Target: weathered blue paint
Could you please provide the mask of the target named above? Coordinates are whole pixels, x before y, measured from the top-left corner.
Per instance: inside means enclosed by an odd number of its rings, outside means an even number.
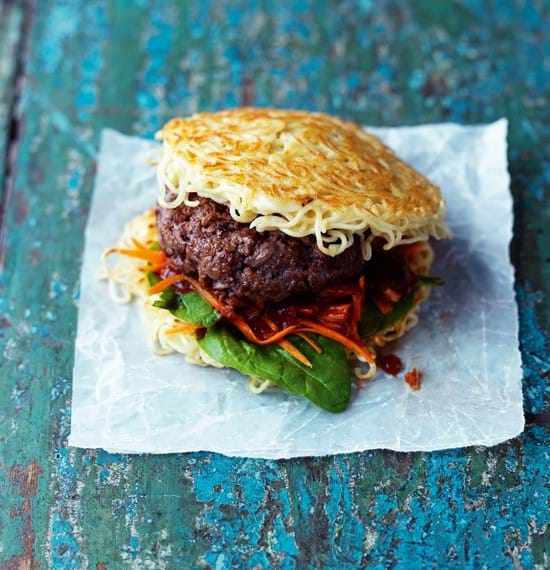
[[[530,414],[542,413],[545,404],[550,398],[550,385],[548,381],[550,374],[550,360],[549,356],[550,336],[539,327],[536,311],[536,305],[543,302],[544,298],[542,292],[534,293],[524,288],[518,288],[516,294],[521,307],[520,314],[520,347],[530,347],[522,352],[522,360],[524,375],[523,385],[525,409]]]
[[[97,458],[96,456],[95,460],[95,464],[103,466],[110,466],[114,464],[128,461],[128,457],[120,454],[116,454],[110,453],[104,450],[98,450]]]
[[[80,546],[75,535],[75,529],[68,521],[61,519],[60,515],[56,513],[53,518],[51,532],[52,537],[51,542],[51,567],[57,570],[74,570],[82,568],[82,556],[80,552]]]
[[[166,68],[166,60],[171,50],[174,35],[173,22],[173,7],[168,9],[164,2],[154,2],[152,6],[150,31],[146,41],[145,49],[148,59],[143,75],[137,98],[137,103],[141,111],[142,122],[140,126],[143,130],[145,136],[152,137],[160,125],[161,119],[158,112],[162,110],[162,102],[167,95],[167,88],[168,78],[165,72]]]
[[[273,461],[268,462],[251,460],[236,461],[231,458],[209,454],[195,454],[199,456],[192,463],[195,485],[194,490],[197,500],[209,506],[197,522],[199,528],[204,527],[212,530],[209,539],[211,550],[204,555],[206,561],[214,566],[223,562],[224,566],[243,564],[251,555],[255,556],[255,560],[265,567],[269,565],[268,558],[260,552],[265,535],[264,529],[268,527],[274,539],[273,557],[294,556],[297,552],[296,545],[292,535],[288,530],[288,522],[291,515],[288,492],[282,485],[272,485],[280,480],[282,473],[280,464]],[[242,552],[234,552],[231,546],[236,537],[245,534],[247,538],[246,544],[242,544]],[[266,505],[276,503],[278,514],[274,519],[270,519],[270,509],[266,509]],[[238,510],[237,516],[229,517],[227,512]]]
[[[324,568],[387,567],[543,567],[547,562],[548,446],[546,381],[548,374],[549,265],[546,206],[550,184],[549,137],[549,15],[544,1],[492,3],[471,0],[453,3],[399,2],[216,2],[41,1],[35,4],[22,100],[24,117],[19,140],[5,140],[15,159],[13,190],[5,200],[4,241],[0,245],[5,267],[0,276],[0,345],[2,352],[0,412],[0,567],[109,568],[237,567]],[[278,462],[227,458],[207,453],[154,457],[134,457],[91,450],[67,450],[66,441],[70,423],[70,383],[82,234],[91,193],[99,132],[104,125],[149,137],[171,115],[244,104],[269,105],[324,110],[370,124],[407,124],[436,121],[487,122],[506,114],[510,118],[509,153],[516,218],[512,255],[516,268],[528,427],[524,436],[492,449],[453,450],[428,454],[366,453]],[[18,39],[12,34],[7,50],[0,41],[0,63],[8,60]],[[11,97],[0,82],[0,103]]]
[[[101,56],[101,52],[98,48],[107,38],[107,33],[105,15],[105,7],[91,3],[86,3],[84,8],[85,12],[83,16],[88,23],[89,28],[85,30],[85,35],[90,34],[92,41],[85,41],[89,38],[85,37],[84,46],[90,49],[83,49],[80,64],[80,69],[75,70],[80,73],[80,79],[78,83],[78,88],[74,105],[77,112],[78,119],[83,123],[87,123],[93,116],[91,112],[95,109],[97,101],[97,80],[103,65],[103,59]]]

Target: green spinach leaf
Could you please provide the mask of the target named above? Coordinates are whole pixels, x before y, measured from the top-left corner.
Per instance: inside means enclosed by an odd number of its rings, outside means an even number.
[[[384,316],[374,303],[367,299],[365,299],[364,310],[362,319],[359,325],[359,332],[362,338],[374,335],[378,331],[380,323]]]
[[[206,327],[211,327],[222,317],[198,292],[194,291],[182,295],[176,294],[176,298],[177,307],[169,310],[173,315],[183,321]]]
[[[169,310],[176,317],[185,322],[207,327],[213,326],[222,316],[197,292],[195,291],[179,295],[173,287],[167,287],[153,304],[154,307]],[[149,285],[152,286],[159,282],[160,278],[154,272],[148,272],[146,275]]]
[[[311,369],[299,362],[277,345],[261,346],[240,339],[226,327],[219,325],[209,329],[204,337],[198,341],[201,348],[212,358],[224,366],[233,368],[247,375],[268,380],[294,394],[304,396],[316,405],[329,412],[340,412],[346,409],[351,397],[351,378],[349,366],[344,348],[339,344],[329,339],[316,335],[311,335],[324,351],[319,355],[302,339],[291,335],[289,339],[312,363]]]
[[[367,299],[365,303],[363,317],[359,325],[359,331],[362,338],[366,338],[389,328],[404,317],[414,308],[414,292],[408,296],[395,304],[389,313],[383,314],[374,303]],[[423,285],[440,286],[444,285],[444,281],[438,277],[426,275],[417,275],[417,285]]]
[[[160,282],[161,280],[159,276],[155,273],[149,270],[146,274],[146,278],[149,286],[151,287]]]
[[[177,310],[179,304],[178,299],[179,295],[175,291],[173,287],[167,287],[160,295],[158,300],[154,301],[153,306],[171,311]]]
[[[364,310],[363,317],[359,325],[359,331],[362,338],[366,338],[389,328],[404,317],[409,312],[414,308],[414,292],[394,305],[392,309],[389,313],[384,314],[377,308],[375,304],[366,299]]]
[[[177,293],[173,287],[167,287],[160,295],[158,300],[156,300],[153,304],[154,307],[170,310],[174,310],[178,308]],[[146,276],[149,286],[153,286],[161,281],[160,277],[154,272],[147,272]]]
[[[413,309],[415,302],[415,297],[414,292],[394,305],[391,311],[383,316],[378,326],[378,331],[384,331],[392,326],[404,317]]]

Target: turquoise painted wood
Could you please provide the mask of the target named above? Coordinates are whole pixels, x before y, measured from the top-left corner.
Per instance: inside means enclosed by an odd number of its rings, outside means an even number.
[[[548,566],[549,519],[548,458],[549,295],[550,79],[550,10],[547,2],[416,1],[406,2],[245,1],[235,2],[42,0],[33,3],[5,2],[0,7],[0,171],[2,207],[0,303],[0,568],[221,568],[542,568]],[[488,122],[505,115],[510,119],[509,152],[516,221],[511,253],[516,268],[527,428],[523,435],[498,447],[411,454],[376,452],[276,462],[228,458],[207,453],[135,457],[66,448],[70,422],[71,378],[83,233],[91,196],[99,135],[103,126],[149,137],[170,116],[245,104],[321,109],[369,124],[402,125],[437,121]],[[21,86],[20,119],[12,103]],[[8,154],[14,161],[6,172]]]

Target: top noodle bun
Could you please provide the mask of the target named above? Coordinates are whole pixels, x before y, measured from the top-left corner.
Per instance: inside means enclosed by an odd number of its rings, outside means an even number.
[[[445,204],[437,187],[399,158],[375,136],[364,131],[356,125],[325,114],[273,109],[242,108],[214,113],[202,113],[169,121],[157,135],[164,144],[157,170],[159,181],[159,206],[173,209],[181,204],[195,205],[194,194],[228,206],[234,221],[248,223],[258,231],[279,230],[292,237],[315,236],[317,245],[324,253],[333,256],[340,254],[353,243],[354,235],[359,234],[364,243],[365,235],[382,237],[388,249],[401,243],[445,237],[448,233],[444,224]],[[370,246],[362,248],[366,259],[370,254]]]

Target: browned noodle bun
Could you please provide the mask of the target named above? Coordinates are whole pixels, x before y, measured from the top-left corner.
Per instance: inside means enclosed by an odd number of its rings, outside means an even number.
[[[320,250],[331,256],[338,255],[351,245],[355,234],[360,235],[365,259],[370,258],[370,241],[364,239],[365,232],[385,239],[387,248],[404,243],[448,236],[448,231],[444,224],[445,204],[437,187],[399,158],[375,136],[366,132],[357,125],[323,114],[284,110],[243,108],[223,112],[197,114],[187,118],[176,118],[167,123],[157,136],[164,144],[157,168],[159,187],[159,205],[165,208],[174,208],[181,204],[196,205],[195,194],[228,206],[232,217],[239,222],[248,223],[259,231],[279,230],[294,238],[313,235]]]

